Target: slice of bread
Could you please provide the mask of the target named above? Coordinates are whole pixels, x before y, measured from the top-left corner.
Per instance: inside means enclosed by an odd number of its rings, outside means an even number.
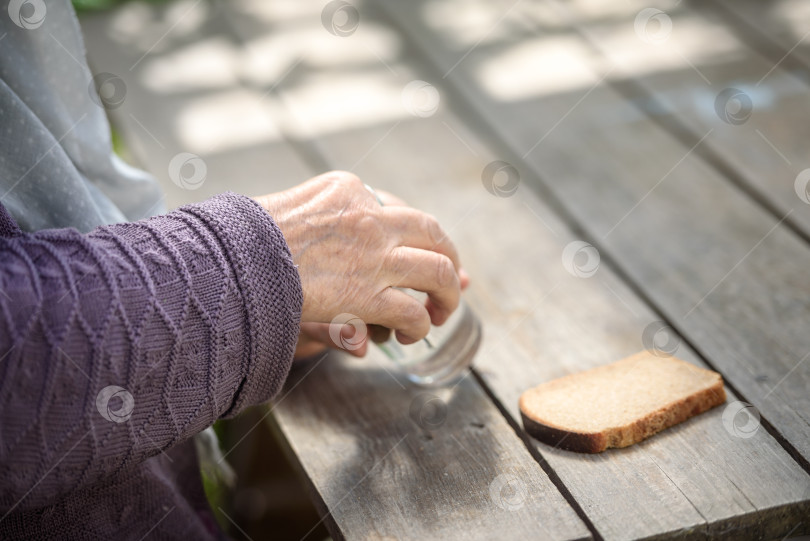
[[[726,398],[722,378],[718,373],[698,367],[673,357],[659,357],[645,351],[614,363],[547,382],[523,392],[519,403],[525,430],[536,439],[559,448],[586,453],[597,453],[611,447],[625,447],[638,442],[660,431],[725,402]]]

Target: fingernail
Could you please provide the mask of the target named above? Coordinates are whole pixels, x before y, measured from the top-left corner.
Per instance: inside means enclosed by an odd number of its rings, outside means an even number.
[[[462,268],[458,272],[460,284],[462,289],[464,289],[468,286],[470,281],[470,277],[468,273]]]
[[[418,341],[418,339],[415,339],[399,331],[397,331],[396,336],[398,341],[403,344],[406,345],[412,344]]]

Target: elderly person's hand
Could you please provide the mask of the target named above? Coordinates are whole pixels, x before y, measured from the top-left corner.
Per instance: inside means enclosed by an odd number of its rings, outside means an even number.
[[[331,172],[318,176],[290,190],[254,198],[271,214],[284,235],[300,274],[303,289],[302,332],[297,355],[313,353],[323,344],[335,346],[329,338],[329,324],[338,314],[347,313],[359,318],[367,325],[378,325],[395,330],[397,339],[404,344],[412,343],[426,336],[431,323],[441,326],[458,305],[461,290],[468,280],[461,268],[456,249],[436,220],[430,215],[406,206],[391,196],[382,193],[386,205],[382,206],[354,174],[343,172]],[[427,293],[428,297],[424,305],[409,295],[394,288],[409,288]],[[362,356],[366,348],[365,344],[350,352]]]

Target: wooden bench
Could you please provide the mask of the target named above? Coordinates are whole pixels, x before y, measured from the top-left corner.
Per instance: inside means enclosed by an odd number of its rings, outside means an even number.
[[[201,3],[180,1],[163,8],[130,3],[108,14],[83,19],[93,71],[115,73],[127,83],[127,98],[111,115],[140,162],[163,181],[170,207],[229,189],[252,195],[285,188],[327,168],[347,169],[438,217],[457,244],[473,281],[466,299],[483,321],[484,339],[472,373],[451,389],[425,390],[412,386],[375,350],[363,361],[333,353],[297,367],[265,418],[281,432],[305,474],[324,522],[335,538],[592,539],[688,538],[775,539],[810,533],[810,279],[810,206],[795,189],[797,175],[810,166],[808,65],[810,17],[791,19],[781,4],[718,2],[699,7],[691,3],[578,0],[567,2],[376,0],[357,4],[360,24],[344,37],[327,32],[322,17],[323,2],[231,0]],[[740,433],[717,408],[638,445],[593,456],[569,453],[532,440],[522,430],[516,401],[525,387],[610,362],[652,345],[644,337],[657,330],[680,357],[723,373],[730,405],[745,401],[760,418],[754,433]],[[168,162],[179,152],[193,152],[207,163],[207,178],[198,190],[184,190],[168,178]],[[562,262],[563,249],[575,240],[595,246],[601,261],[592,277],[575,276]],[[514,193],[492,194],[482,173],[496,159],[510,163],[521,175]],[[421,79],[438,90],[439,103],[415,102],[402,89]],[[724,88],[743,92],[730,107]]]

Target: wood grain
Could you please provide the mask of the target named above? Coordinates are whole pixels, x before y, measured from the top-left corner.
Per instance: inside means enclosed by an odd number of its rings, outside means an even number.
[[[758,376],[768,370],[773,384],[795,365],[804,342],[798,323],[782,316],[773,326],[756,317],[757,313],[779,314],[774,302],[789,299],[795,314],[807,314],[806,293],[799,270],[808,254],[803,244],[689,151],[614,92],[596,85],[601,73],[586,76],[557,61],[568,80],[581,80],[583,86],[571,91],[538,89],[534,95],[496,99],[498,88],[486,88],[480,73],[507,81],[520,81],[520,75],[508,71],[512,35],[493,20],[479,22],[480,34],[456,28],[434,31],[437,21],[423,18],[436,4],[428,2],[411,11],[394,2],[384,2],[395,18],[445,74],[464,56],[448,76],[455,92],[482,115],[488,127],[510,146],[527,184],[540,176],[545,188],[605,255],[597,275],[609,286],[576,282],[577,292],[554,287],[564,270],[554,264],[571,237],[562,226],[550,226],[561,238],[553,238],[539,219],[552,224],[548,208],[519,188],[524,211],[515,203],[499,210],[481,208],[455,232],[466,256],[465,263],[482,286],[474,291],[474,306],[487,317],[490,332],[507,338],[478,358],[485,380],[515,418],[517,398],[526,385],[620,358],[637,349],[644,326],[658,317],[609,271],[614,262],[688,334],[736,386],[756,391],[757,406],[804,450],[807,426],[800,417],[804,376],[771,394]],[[716,411],[713,426],[703,417],[642,444],[642,450],[613,452],[597,465],[542,446],[538,447],[605,537],[631,538],[673,533],[676,524],[693,524],[702,533],[740,535],[738,528],[758,523],[763,509],[773,509],[770,525],[786,534],[806,511],[807,476],[771,438],[760,434],[772,445],[767,470],[798,479],[788,498],[768,474],[752,484],[751,439],[742,442],[717,429],[722,427],[722,411]],[[422,134],[395,141],[393,132],[374,152],[381,155],[376,177],[406,149],[415,148],[406,163],[424,163],[442,132],[435,126],[428,144]],[[405,197],[441,214],[450,210],[436,183]],[[451,174],[441,163],[451,160],[447,151],[436,151],[439,155],[427,170],[438,178],[469,177],[469,184],[479,181],[474,170]],[[516,67],[531,73],[555,73],[539,56],[528,56]],[[557,30],[549,45],[574,43],[570,50],[577,53],[576,38]],[[766,503],[775,497],[794,509],[793,519],[780,520],[781,504]],[[789,338],[793,346],[776,345],[763,328]],[[685,503],[682,512],[656,510],[655,501],[670,510],[672,500]],[[584,52],[571,60],[592,71]],[[470,263],[485,237],[486,256]],[[700,430],[701,436],[680,438],[684,430]],[[737,491],[743,486],[759,495],[741,497]],[[774,257],[780,251],[779,265],[760,266]],[[335,156],[350,151],[335,141]],[[698,362],[684,342],[679,350]],[[684,322],[683,317],[709,291],[705,298]],[[730,283],[718,281],[734,267]],[[494,65],[504,66],[505,73],[486,71]],[[628,513],[645,515],[643,520],[629,520]],[[453,202],[463,197],[454,184]],[[477,37],[486,37],[468,55]],[[734,268],[754,245],[757,249]],[[445,20],[441,24],[459,24],[459,19]],[[502,356],[498,348],[514,347]],[[503,15],[508,5],[492,12]],[[662,446],[647,453],[647,445]],[[535,308],[530,299],[543,300]]]
[[[489,539],[501,536],[513,538],[588,539],[590,532],[535,461],[499,411],[470,376],[451,389],[424,390],[414,387],[398,376],[379,351],[373,350],[367,360],[346,359],[334,354],[310,375],[294,374],[287,386],[293,391],[274,407],[274,417],[312,486],[330,532],[337,537],[416,539],[430,538]],[[317,94],[329,82],[331,92],[340,92],[341,82],[351,91],[369,91],[354,85],[345,73],[311,84],[308,71],[293,70],[284,81],[267,87],[285,106],[278,120],[290,137],[314,146],[313,152],[325,152],[320,135],[341,125],[340,137],[350,141],[375,119],[353,117],[337,100],[331,112],[338,120],[322,116],[318,107],[296,108],[295,97],[285,90],[292,84]],[[245,17],[245,13],[268,13],[266,4],[242,2],[227,15],[247,48],[261,42],[262,35],[282,21],[267,19],[257,26],[255,17]],[[431,415],[433,398],[447,415],[447,424],[419,426],[414,413]],[[393,100],[383,100],[381,113],[402,117],[399,85]],[[349,467],[331,451],[348,447],[360,449]],[[352,169],[327,154],[323,159],[334,168]],[[380,81],[364,78],[372,92],[381,92]],[[350,65],[358,62],[351,56],[341,58]],[[328,442],[331,436],[340,440],[335,446]],[[365,479],[355,472],[356,468],[368,474]],[[367,108],[367,103],[354,103],[354,107]],[[315,54],[305,48],[300,55]],[[364,157],[356,156],[355,167]],[[378,471],[374,466],[388,463]]]
[[[805,3],[798,0],[775,0],[765,3],[748,0],[732,1],[726,0],[713,0],[704,5],[715,9],[728,17],[739,37],[776,63],[783,65],[789,70],[798,71],[799,66],[810,66],[810,43],[806,42],[810,29],[810,14]]]
[[[408,201],[437,215],[460,247],[465,265],[474,278],[468,299],[485,323],[484,343],[476,361],[479,372],[512,420],[517,419],[517,398],[525,388],[558,376],[610,362],[642,349],[642,332],[660,317],[636,292],[639,276],[645,298],[695,301],[751,247],[743,242],[773,226],[758,207],[729,189],[695,190],[701,179],[726,186],[708,166],[683,155],[688,151],[615,94],[602,88],[587,92],[603,73],[575,58],[526,79],[514,41],[534,36],[534,28],[507,16],[503,28],[484,18],[477,34],[464,28],[451,3],[414,3],[411,8],[388,6],[416,38],[407,43],[366,5],[360,27],[352,39],[320,41],[319,6],[301,3],[301,12],[280,10],[261,2],[229,2],[245,45],[231,59],[238,64],[260,50],[271,60],[288,53],[290,73],[246,88],[274,106],[268,112],[282,139],[301,141],[335,167],[356,169],[371,185],[399,193]],[[379,356],[360,361],[337,356],[299,367],[273,413],[319,496],[333,535],[351,538],[410,537],[541,537],[569,539],[590,535],[478,386],[468,378],[455,389],[433,392],[448,413],[437,429],[425,429],[409,410],[421,393],[391,375]],[[807,475],[761,426],[750,438],[735,437],[725,428],[720,407],[631,448],[587,458],[532,442],[536,457],[570,492],[600,535],[607,539],[783,536],[805,531],[810,485]],[[794,337],[804,319],[752,352],[748,350],[767,329],[753,333],[755,314],[773,281],[760,284],[735,281],[730,291],[718,288],[704,301],[712,310],[695,310],[697,343],[719,341],[736,383],[761,358],[780,353],[773,372],[778,373],[791,346],[777,346],[775,340]],[[592,278],[574,278],[560,260],[566,244],[604,232],[643,196],[655,206],[639,205],[598,247],[604,257]],[[428,118],[416,118],[401,106],[402,87],[415,78],[433,81],[441,93],[440,111]],[[485,190],[481,178],[484,167],[494,159],[511,160],[523,179],[513,197],[497,198]],[[288,146],[261,158],[260,145],[226,164],[237,172],[282,171],[291,152]],[[703,235],[707,202],[682,217],[672,214],[693,203],[689,190],[717,201],[732,199]],[[424,47],[443,69],[437,78],[418,68],[411,46]],[[561,32],[545,51],[588,51],[577,35]],[[685,189],[642,195],[676,163],[671,179],[680,184],[693,175]],[[519,156],[493,154],[479,142],[489,127]],[[792,237],[778,228],[758,248],[778,256]],[[447,109],[460,96],[478,110],[463,121]],[[553,201],[543,202],[530,188],[540,172]],[[121,115],[127,134],[149,145],[134,119]],[[178,119],[184,92],[177,92],[175,106],[160,110],[159,118]],[[802,288],[794,272],[802,259],[775,274]],[[702,366],[701,358],[682,341],[677,355]],[[802,381],[781,383],[778,392],[797,393]],[[745,233],[725,247],[726,226]],[[482,88],[485,80],[512,82],[512,88]],[[154,93],[133,112],[158,107]],[[705,270],[691,268],[685,256],[705,260]],[[214,157],[231,161],[234,149],[223,147]],[[740,330],[730,334],[728,315],[743,322]],[[803,305],[788,304],[789,314],[803,314]],[[757,256],[756,278],[768,271]],[[559,32],[561,25],[548,17],[547,28]],[[693,230],[669,230],[692,220]],[[518,158],[540,139],[525,162]],[[743,363],[732,362],[740,350],[746,353]],[[458,62],[444,84],[439,77]],[[430,28],[418,16],[431,13]],[[95,47],[113,47],[113,42],[100,40]],[[170,154],[154,166],[159,174]],[[647,261],[676,248],[659,262]],[[751,211],[753,223],[738,220]],[[751,298],[734,298],[742,288]],[[766,303],[768,318],[778,312]],[[688,233],[696,242],[682,245]],[[482,44],[466,54],[482,35]],[[510,7],[492,11],[498,17]],[[131,91],[141,83],[127,81]],[[324,96],[333,97],[325,110]]]
[[[590,279],[572,277],[561,264],[561,255],[566,244],[577,239],[556,216],[523,185],[515,196],[505,199],[494,198],[479,184],[487,153],[457,119],[435,116],[431,119],[400,124],[357,170],[380,188],[394,190],[410,202],[439,216],[460,248],[464,264],[474,279],[467,298],[484,322],[485,336],[475,364],[513,420],[520,419],[517,402],[524,389],[549,379],[617,360],[642,349],[642,333],[657,318],[605,264]],[[658,536],[681,536],[685,530],[700,535],[739,537],[743,531],[774,537],[791,530],[809,510],[803,492],[810,487],[810,479],[769,434],[759,429],[750,440],[735,437],[725,430],[720,407],[629,449],[608,452],[592,458],[532,442],[579,503],[605,539],[631,539]],[[363,138],[339,136],[323,140],[324,147],[345,164],[388,132],[388,127],[380,127]],[[441,122],[445,122],[485,159],[460,155],[465,148]],[[677,354],[697,365],[703,362],[683,343]],[[410,164],[407,168],[391,168],[394,163]],[[729,392],[729,403],[739,400]],[[460,154],[448,152],[455,145]]]
[[[630,19],[647,4],[637,2],[610,10],[614,20],[612,32],[602,22],[602,3],[574,2],[563,19],[575,25],[622,75],[633,78],[673,115],[694,129],[701,139],[693,148],[706,145],[753,185],[776,209],[777,215],[770,219],[716,173],[704,174],[689,167],[698,158],[674,152],[669,156],[677,168],[671,172],[650,162],[647,175],[660,178],[662,183],[638,182],[639,213],[661,202],[673,217],[650,237],[667,238],[667,251],[660,251],[660,242],[653,241],[644,263],[664,275],[671,268],[682,269],[683,277],[697,284],[694,273],[703,274],[702,294],[694,295],[690,307],[683,295],[662,296],[675,276],[650,277],[648,272],[635,273],[637,282],[710,358],[739,390],[764,413],[807,460],[810,450],[810,425],[803,413],[810,405],[801,389],[810,383],[810,373],[805,362],[810,355],[810,338],[794,323],[810,320],[810,287],[800,277],[810,257],[807,246],[776,224],[794,218],[801,229],[810,223],[810,206],[798,197],[793,183],[807,157],[801,141],[809,135],[807,123],[801,119],[807,99],[807,84],[747,48],[721,20],[672,9],[672,31],[663,43],[641,48],[633,46],[641,42],[633,28],[615,22]],[[726,112],[716,110],[715,92],[736,85],[752,100],[752,109],[739,113],[738,123],[720,119]],[[597,226],[599,218],[587,215],[590,226],[607,238],[616,227],[631,229],[618,207],[613,217]],[[630,233],[632,240],[619,255],[621,260],[638,253],[635,232]],[[633,186],[631,171],[621,171],[619,186]],[[694,255],[703,249],[714,255],[693,266]],[[709,38],[714,45],[709,54],[699,48]],[[764,325],[758,314],[777,314]],[[712,331],[698,322],[702,319],[711,319]],[[626,160],[632,160],[636,149],[626,149]],[[568,198],[586,206],[587,200]],[[665,9],[669,4],[660,3],[652,6]],[[682,280],[682,291],[691,287]]]
[[[606,3],[582,0],[563,4],[558,13],[562,20],[577,28],[589,44],[602,54],[614,69],[610,79],[634,81],[636,85],[624,85],[625,94],[676,133],[679,126],[691,131],[688,148],[712,130],[697,151],[724,168],[780,219],[797,228],[807,241],[810,237],[810,204],[795,191],[795,180],[810,164],[805,143],[810,134],[808,123],[808,79],[806,70],[795,70],[777,59],[766,58],[748,46],[744,29],[739,28],[726,14],[692,5],[665,1],[648,2],[634,1],[610,8],[611,18],[605,18]],[[672,23],[672,29],[661,42],[646,43],[636,34],[645,32],[629,24],[644,8],[662,10]],[[777,7],[758,3],[761,12],[758,19],[778,25],[776,16],[768,16]],[[792,19],[793,33],[800,31],[802,17]],[[788,47],[793,47],[801,39],[798,35]],[[810,22],[804,22],[805,32],[810,29]]]
[[[297,367],[286,384],[290,390],[274,406],[275,417],[295,455],[306,472],[329,514],[325,522],[334,538],[361,539],[490,539],[499,538],[590,539],[590,533],[534,460],[502,416],[471,377],[453,389],[421,390],[395,374],[377,349],[362,361],[333,353]]]
[[[440,390],[427,393],[394,376],[378,351],[364,361],[350,360],[333,353],[313,374],[318,362],[304,363],[291,377],[270,418],[280,428],[310,484],[328,526],[336,538],[364,539],[381,538],[411,539],[440,538],[490,539],[505,533],[516,538],[591,539],[590,532],[549,479],[493,403],[472,377],[452,391]],[[235,51],[242,44],[233,40],[217,3],[210,3],[205,12],[217,21],[205,20],[198,32],[143,60],[127,79],[127,99],[114,113],[127,142],[143,151],[144,165],[161,178],[175,205],[203,198],[228,188],[252,194],[282,189],[313,174],[315,164],[305,164],[287,142],[297,136],[290,119],[278,110],[278,99],[235,75],[226,87],[187,89],[165,97],[145,83],[155,65],[215,36],[221,48],[232,53],[223,71],[237,73],[240,61]],[[233,118],[232,123],[267,124],[275,136],[243,147],[230,140],[212,140],[213,150],[201,154],[209,167],[209,177],[198,191],[184,191],[167,179],[166,164],[176,152],[187,151],[182,134],[187,110],[205,115],[205,109],[194,109],[199,101],[228,108],[229,100],[210,101],[219,95],[266,107],[253,110],[253,119]],[[93,64],[116,74],[139,59],[142,52],[111,40],[106,33],[110,17],[95,17],[84,21]],[[164,12],[159,7],[150,12],[159,20]]]

